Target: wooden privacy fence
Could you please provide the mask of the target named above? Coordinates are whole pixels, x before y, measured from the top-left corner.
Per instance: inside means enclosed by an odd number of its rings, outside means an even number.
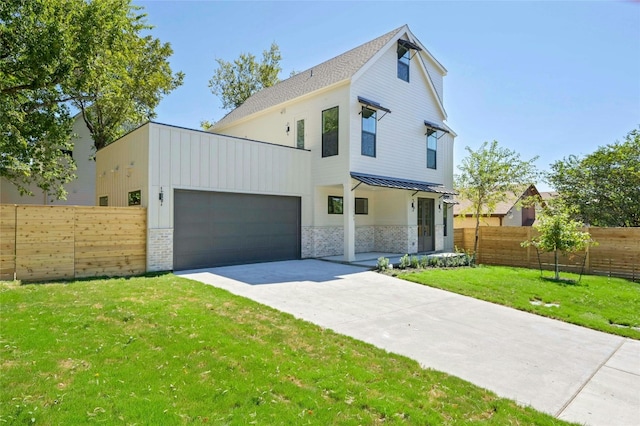
[[[7,280],[17,279],[27,281],[66,279],[100,276],[119,276],[146,273],[146,208],[120,207],[48,206],[26,205],[0,205],[0,279]]]
[[[592,227],[587,229],[598,245],[570,256],[561,256],[559,262],[563,271],[581,272],[583,265],[585,274],[613,276],[626,278],[635,281],[640,280],[640,228],[596,228]],[[481,264],[512,266],[530,268],[538,268],[540,264],[545,269],[553,269],[554,263],[554,253],[537,253],[535,247],[522,248],[520,244],[524,241],[528,240],[537,235],[537,231],[530,227],[479,227],[479,237],[477,262]],[[473,251],[475,228],[460,228],[454,230],[454,244],[458,249]]]

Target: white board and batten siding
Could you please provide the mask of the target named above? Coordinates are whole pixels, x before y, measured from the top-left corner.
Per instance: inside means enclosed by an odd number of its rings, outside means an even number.
[[[426,134],[425,120],[441,124],[445,117],[440,107],[435,93],[430,87],[422,62],[416,57],[410,62],[410,82],[397,78],[397,56],[395,44],[381,55],[378,60],[357,76],[352,83],[350,96],[351,120],[349,124],[351,136],[350,163],[351,170],[372,174],[439,183],[451,188],[451,180],[453,160],[453,136],[439,132],[437,155],[437,170],[426,168]],[[376,157],[362,156],[361,151],[361,132],[362,126],[360,113],[362,106],[358,101],[358,96],[377,102],[392,111],[384,116],[384,111],[378,111]],[[429,73],[437,73],[436,67],[432,67]],[[428,59],[423,63],[429,63]]]
[[[294,196],[302,197],[302,223],[310,223],[311,213],[308,204],[310,193],[309,179],[310,167],[310,155],[309,151],[250,140],[169,126],[150,122],[149,126],[149,228],[173,228],[173,193],[174,189]],[[159,199],[161,190],[163,194],[162,204]]]

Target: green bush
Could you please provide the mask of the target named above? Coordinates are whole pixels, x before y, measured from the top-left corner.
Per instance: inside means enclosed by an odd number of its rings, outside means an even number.
[[[400,258],[399,266],[397,266],[401,269],[405,269],[411,265],[411,263],[410,258],[408,254],[406,254]]]
[[[377,268],[379,271],[383,271],[389,269],[389,259],[384,257],[379,257],[377,261]]]

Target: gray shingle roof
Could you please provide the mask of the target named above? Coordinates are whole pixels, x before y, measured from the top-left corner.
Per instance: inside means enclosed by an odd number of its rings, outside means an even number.
[[[214,131],[228,124],[257,112],[340,82],[349,79],[377,53],[384,46],[406,26],[403,26],[309,69],[280,82],[273,86],[259,91],[246,100],[242,105],[230,112],[213,126],[209,130]]]

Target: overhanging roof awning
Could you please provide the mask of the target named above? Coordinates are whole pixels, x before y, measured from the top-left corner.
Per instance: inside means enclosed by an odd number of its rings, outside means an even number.
[[[418,51],[420,51],[422,50],[419,46],[412,42],[408,40],[402,39],[398,39],[398,44],[406,48],[411,49]]]
[[[447,133],[449,133],[449,131],[443,127],[433,123],[426,120],[424,122],[425,126],[426,126],[435,130],[438,130]]]
[[[398,189],[410,190],[418,192],[425,192],[442,194],[447,195],[458,195],[455,191],[446,188],[440,184],[434,183],[415,181],[390,177],[380,176],[358,173],[350,172],[351,177],[367,185],[374,186]]]
[[[447,198],[443,198],[443,203],[448,204],[455,205],[459,204],[459,202],[453,199]]]
[[[380,103],[373,101],[370,100],[360,96],[358,96],[358,101],[364,105],[368,107],[370,107],[374,109],[381,110],[387,113],[391,113],[391,110],[382,106]]]

